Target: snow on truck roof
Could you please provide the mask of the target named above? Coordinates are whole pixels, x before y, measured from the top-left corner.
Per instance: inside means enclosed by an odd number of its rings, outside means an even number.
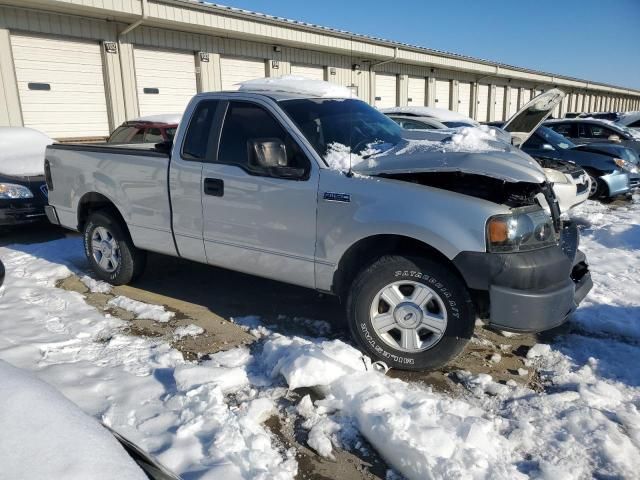
[[[326,81],[306,79],[302,77],[291,75],[286,75],[281,77],[261,78],[247,81],[239,83],[239,91],[244,92],[288,93],[304,97],[335,98],[358,98],[349,88],[340,85],[331,83]]]
[[[175,114],[160,114],[144,116],[138,117],[130,121],[134,122],[146,122],[155,123],[178,124],[182,118],[182,114],[173,113]]]

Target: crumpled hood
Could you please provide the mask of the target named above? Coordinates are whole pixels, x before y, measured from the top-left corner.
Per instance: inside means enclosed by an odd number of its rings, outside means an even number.
[[[352,167],[355,172],[368,175],[433,172],[460,172],[491,177],[510,182],[520,182],[541,183],[547,180],[540,165],[527,154],[500,140],[486,138],[455,142],[451,133],[445,134],[428,131],[407,131],[404,139],[392,148],[372,156]]]

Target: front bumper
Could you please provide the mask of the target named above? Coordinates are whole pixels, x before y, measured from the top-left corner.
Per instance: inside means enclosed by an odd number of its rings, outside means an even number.
[[[44,205],[34,204],[29,203],[25,204],[13,204],[11,203],[4,205],[0,203],[0,226],[7,226],[31,223],[41,221],[45,219]]]
[[[536,332],[546,330],[562,324],[589,292],[593,285],[585,256],[578,248],[578,232],[575,225],[567,222],[563,225],[560,246],[551,247],[536,251],[506,254],[463,252],[454,258],[454,263],[462,274],[469,287],[480,294],[478,298],[488,304],[483,306],[490,325],[503,330],[519,332]]]
[[[630,181],[629,174],[625,172],[621,171],[616,171],[610,174],[602,175],[600,178],[607,186],[608,193],[609,197],[612,197],[625,194],[630,191]]]

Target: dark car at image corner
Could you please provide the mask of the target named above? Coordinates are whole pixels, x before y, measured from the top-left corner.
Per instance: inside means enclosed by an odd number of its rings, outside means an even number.
[[[44,175],[19,177],[9,176],[0,174],[0,228],[10,226],[37,222],[46,220],[44,209],[48,202],[48,194],[46,185]]]
[[[41,132],[29,128],[17,127],[0,127],[0,229],[10,226],[37,222],[47,220],[43,209],[48,202],[48,192],[44,174],[44,149],[54,141]]]

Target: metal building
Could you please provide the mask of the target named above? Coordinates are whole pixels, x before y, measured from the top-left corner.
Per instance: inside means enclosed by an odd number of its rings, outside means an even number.
[[[508,117],[536,93],[557,86],[569,94],[555,112],[556,117],[570,111],[623,110],[640,109],[640,91],[520,68],[226,7],[187,0],[0,0],[0,125],[34,127],[58,139],[102,139],[123,121],[142,115],[180,112],[195,92],[237,88],[237,82],[258,77],[292,74],[348,85],[361,99],[380,107],[401,105],[442,107],[458,111],[482,121],[501,120]]]

